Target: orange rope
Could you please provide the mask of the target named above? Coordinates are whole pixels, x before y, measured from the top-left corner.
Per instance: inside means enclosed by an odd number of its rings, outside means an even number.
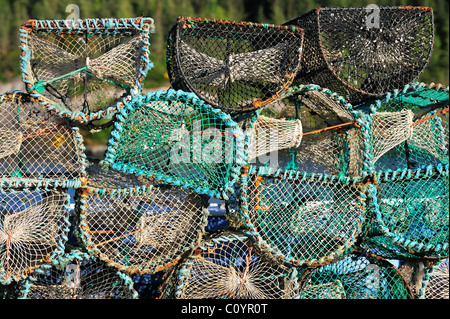
[[[360,127],[358,123],[356,122],[347,122],[349,123],[345,123],[329,127],[324,128],[319,130],[309,132],[297,135],[298,136],[303,136],[313,134],[315,134],[331,130],[338,129],[345,126],[351,125],[355,125],[356,127]]]
[[[124,235],[107,240],[103,242],[101,242],[97,244],[93,245],[95,247],[106,244],[112,241],[114,241],[118,239],[123,238],[136,233],[141,232],[145,229],[138,229],[138,230],[131,232],[128,233]]]
[[[246,264],[246,268],[244,270],[241,280],[242,283],[244,283],[244,281],[245,277],[250,265],[249,266],[251,258],[252,247],[249,247],[249,253]]]
[[[447,108],[446,108],[435,114],[425,118],[410,125],[410,127],[413,127],[419,124],[436,116],[444,114],[448,112],[449,110],[448,106]]]
[[[23,140],[25,139],[48,134],[56,133],[60,131],[62,129],[55,126],[51,127],[50,127],[43,129],[38,130],[19,138],[19,140]]]

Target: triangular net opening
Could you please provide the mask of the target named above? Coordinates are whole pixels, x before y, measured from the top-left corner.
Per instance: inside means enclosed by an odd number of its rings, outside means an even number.
[[[290,85],[299,68],[303,39],[303,32],[300,28],[285,27],[244,22],[218,20],[183,17],[179,17],[170,31],[168,37],[167,66],[170,79],[173,88],[195,93],[210,104],[232,113],[238,113],[258,109],[274,100],[277,95],[285,91]]]

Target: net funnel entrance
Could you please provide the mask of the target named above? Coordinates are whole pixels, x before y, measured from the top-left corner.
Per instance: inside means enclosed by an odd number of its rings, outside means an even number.
[[[29,93],[47,108],[56,112],[59,116],[86,123],[110,117],[122,107],[125,102],[141,92],[142,82],[152,65],[149,59],[149,34],[154,31],[153,19],[140,17],[128,19],[45,20],[31,20],[23,24],[20,30],[21,66],[23,80]]]
[[[413,299],[414,297],[410,288],[394,265],[385,260],[368,256],[360,256],[352,254],[334,263],[320,267],[307,270],[302,279],[300,299]]]
[[[296,171],[284,171],[261,167],[257,171],[251,167],[247,177],[244,173],[241,188],[241,203],[240,213],[243,227],[251,231],[258,240],[258,245],[269,252],[276,258],[296,266],[314,267],[331,263],[350,252],[356,245],[357,240],[365,235],[369,220],[366,205],[365,182],[356,179],[346,178],[341,179],[325,175],[310,175]]]
[[[74,251],[63,256],[58,260],[50,264],[46,264],[35,270],[27,279],[23,284],[20,299],[136,299],[138,294],[133,287],[133,282],[130,277],[114,268],[108,266],[91,255],[86,254],[79,251]]]
[[[0,198],[0,283],[5,284],[25,278],[35,269],[47,261],[58,257],[64,253],[65,245],[69,231],[70,196],[66,190],[30,188],[26,189],[1,189]]]
[[[199,193],[226,199],[240,173],[240,169],[245,162],[244,153],[244,134],[230,116],[199,99],[194,94],[170,89],[166,91],[152,92],[136,98],[123,109],[112,133],[112,137],[108,143],[108,147],[103,164],[116,170],[154,178],[162,182],[194,190]]]
[[[0,121],[0,175],[3,183],[10,182],[19,183],[25,180],[35,183],[40,181],[65,183],[67,187],[74,187],[85,176],[86,160],[84,153],[83,139],[78,128],[70,126],[58,117],[50,114],[35,99],[24,93],[8,93],[0,96],[0,105],[3,115]]]
[[[342,96],[325,88],[310,84],[289,88],[274,104],[266,106],[260,114],[278,114],[275,116],[291,119],[299,119],[301,123],[301,132],[294,134],[301,142],[296,146],[285,149],[294,155],[293,163],[278,166],[286,167],[307,173],[315,173],[331,175],[359,177],[367,173],[370,167],[367,155],[368,144],[365,139],[369,136],[364,119]],[[282,132],[281,137],[289,132]],[[294,137],[290,140],[293,142]]]
[[[422,73],[428,62],[434,42],[434,33],[433,12],[431,8],[425,7],[377,7],[317,8],[284,24],[298,26],[305,30],[304,46],[301,69],[294,80],[293,85],[313,83],[325,87],[344,96],[349,103],[359,103],[363,101],[380,97],[384,94],[412,82]]]
[[[196,245],[205,231],[207,220],[207,200],[203,196],[176,186],[161,185],[149,180],[141,180],[132,175],[108,171],[108,173],[97,175],[92,171],[93,177],[86,188],[79,189],[77,195],[77,204],[80,214],[78,224],[80,229],[79,238],[88,251],[119,270],[131,274],[154,273],[168,269],[177,263],[184,253]],[[124,180],[131,183],[125,188],[120,187]]]
[[[189,92],[193,92],[208,103],[229,113],[237,114],[258,109],[271,102],[289,87],[294,77],[298,71],[301,58],[303,41],[303,31],[299,28],[288,26],[264,25],[255,23],[184,17],[179,17],[170,31],[167,40],[167,67],[170,80],[173,88]]]
[[[406,86],[401,90],[397,90],[388,94],[384,98],[356,107],[370,116],[370,145],[372,157],[371,162],[375,171],[414,169],[431,165],[435,166],[449,164],[449,92],[448,87],[437,84],[414,83]]]
[[[175,293],[175,298],[180,299],[291,299],[297,296],[299,287],[297,281],[297,270],[292,267],[288,267],[272,260],[266,255],[257,249],[249,237],[238,232],[224,232],[204,240],[191,256],[181,264],[176,274]]]
[[[408,170],[393,172],[380,172],[375,175],[377,182],[376,203],[376,221],[363,245],[380,255],[389,258],[400,258],[434,260],[448,257],[449,219],[449,195],[448,164],[444,167],[435,168],[431,166],[426,169]]]

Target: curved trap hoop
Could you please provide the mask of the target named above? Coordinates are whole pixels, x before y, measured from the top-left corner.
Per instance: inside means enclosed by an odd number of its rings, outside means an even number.
[[[149,34],[154,31],[153,19],[140,17],[127,19],[46,20],[30,20],[23,24],[20,30],[21,65],[22,75],[27,91],[45,107],[62,117],[85,123],[107,118],[109,120],[122,107],[124,103],[141,92],[142,82],[152,65],[149,59]]]
[[[300,28],[243,22],[185,17],[179,17],[170,31],[167,40],[167,67],[170,80],[173,88],[195,93],[208,103],[229,113],[237,114],[258,109],[272,102],[276,97],[287,89],[298,71],[301,58],[303,41],[303,32]]]
[[[152,92],[135,98],[122,110],[111,136],[102,166],[147,177],[152,177],[159,181],[189,189],[218,198],[226,198],[232,190],[233,183],[237,180],[241,169],[245,162],[243,146],[244,140],[244,134],[230,116],[198,99],[194,94],[171,90],[165,91]]]
[[[276,258],[296,266],[314,267],[331,263],[353,250],[356,246],[357,241],[364,236],[370,222],[368,211],[366,207],[366,182],[360,179],[346,178],[316,174],[308,174],[297,171],[284,171],[261,167],[256,172],[256,167],[250,167],[248,174],[243,173],[241,185],[241,200],[240,217],[242,226],[250,231],[257,239],[257,244]]]
[[[68,239],[69,228],[70,198],[67,189],[29,188],[25,189],[2,189],[0,193],[0,283],[5,284],[25,278],[37,267],[64,254],[65,244]]]
[[[134,290],[132,279],[128,276],[98,260],[93,256],[75,250],[61,257],[57,260],[51,263],[42,265],[32,273],[22,285],[20,296],[21,299],[137,299],[138,293]]]
[[[90,178],[86,187],[78,190],[76,204],[79,211],[79,232],[78,237],[88,251],[119,270],[131,274],[155,273],[169,268],[176,264],[184,253],[196,245],[205,231],[208,213],[207,206],[207,200],[203,196],[179,187],[156,184],[155,181],[138,179],[133,175],[117,174],[111,170],[104,174]],[[131,182],[125,189],[120,186],[125,179]]]
[[[174,276],[174,296],[178,299],[293,299],[298,295],[297,270],[292,267],[288,267],[272,260],[255,246],[249,236],[236,232],[224,232],[204,240],[191,256],[182,263]]]
[[[376,7],[324,8],[317,8],[282,25],[295,25],[304,29],[305,35],[301,70],[294,80],[293,85],[313,83],[325,87],[344,96],[349,103],[359,103],[365,100],[377,98],[388,92],[412,82],[422,73],[427,64],[431,54],[434,41],[433,9],[426,7]]]
[[[371,148],[372,158],[371,162],[375,171],[413,169],[435,165],[445,165],[449,163],[449,88],[438,84],[413,83],[405,86],[402,90],[396,90],[383,98],[358,107],[370,117],[370,136],[369,141]]]
[[[377,188],[375,194],[376,198],[375,209],[376,219],[368,237],[364,239],[363,246],[370,249],[378,255],[388,258],[400,258],[434,260],[448,257],[449,247],[449,195],[448,164],[444,167],[429,167],[425,169],[407,170],[392,172],[380,172],[375,175]]]
[[[17,93],[0,95],[0,107],[2,114],[0,121],[0,174],[2,183],[14,183],[15,187],[24,182],[33,183],[52,182],[64,187],[77,187],[81,179],[85,177],[86,159],[84,152],[83,140],[78,128],[69,126],[66,122],[47,112],[36,100],[25,93]]]
[[[413,299],[414,297],[410,288],[394,265],[385,260],[369,256],[360,256],[352,254],[332,264],[316,268],[308,269],[304,274],[302,278],[300,299]]]

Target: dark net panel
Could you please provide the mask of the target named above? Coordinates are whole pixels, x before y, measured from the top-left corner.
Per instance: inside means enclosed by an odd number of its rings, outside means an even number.
[[[169,76],[173,88],[195,93],[210,104],[232,113],[238,113],[258,109],[273,101],[275,97],[289,87],[298,70],[300,61],[303,41],[303,32],[300,28],[221,20],[212,20],[184,17],[179,17],[170,31],[168,37],[167,66]]]
[[[139,93],[141,89],[141,83],[150,67],[149,55],[149,32],[153,31],[153,21],[148,18],[139,18],[135,19],[92,19],[73,21],[64,21],[58,20],[50,21],[32,20],[24,24],[21,29],[22,68],[23,76],[28,92],[39,98],[42,104],[52,108],[62,116],[86,122],[92,119],[99,119],[114,112],[123,99]]]
[[[282,25],[297,25],[305,30],[304,48],[301,71],[296,75],[293,85],[314,83],[327,88],[342,95],[351,103],[357,103],[372,98],[378,97],[384,93],[403,86],[414,81],[422,72],[428,63],[434,41],[434,35],[433,12],[431,8],[423,7],[378,7],[374,10],[364,7],[356,8],[317,8]],[[378,15],[378,20],[374,19],[374,15]]]
[[[359,256],[355,254],[351,254],[343,259],[332,264],[312,269],[303,276],[300,299],[413,299],[414,297],[410,288],[398,270],[391,264],[387,261],[367,256]]]

